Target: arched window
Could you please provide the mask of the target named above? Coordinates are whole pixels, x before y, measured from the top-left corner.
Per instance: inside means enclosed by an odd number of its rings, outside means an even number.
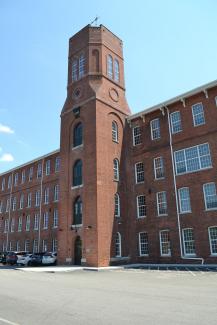
[[[117,59],[115,59],[114,62],[114,80],[117,82],[119,82],[120,78],[119,65],[119,63]]]
[[[121,257],[121,236],[119,232],[117,232],[115,239],[115,256],[117,257]]]
[[[85,57],[83,53],[79,58],[79,78],[82,78],[84,76],[85,72]]]
[[[118,159],[114,159],[113,162],[113,167],[114,175],[114,179],[115,181],[119,181],[119,163]]]
[[[95,72],[99,72],[99,51],[96,49],[95,48],[92,52],[93,60],[93,71]]]
[[[114,120],[112,123],[112,139],[114,142],[118,142],[118,126],[116,122]]]
[[[113,79],[113,59],[111,55],[108,55],[107,60],[107,74],[110,79]]]
[[[77,160],[74,165],[73,170],[73,186],[77,186],[82,185],[82,162],[81,160]]]
[[[120,217],[120,198],[118,193],[116,193],[114,197],[115,205],[115,212],[114,210],[115,217]]]
[[[82,201],[80,195],[79,198],[78,196],[74,202],[73,207],[73,225],[78,225],[82,224]]]
[[[72,81],[77,81],[77,60],[73,60],[72,65]]]
[[[83,128],[82,123],[78,123],[74,128],[73,137],[73,146],[76,147],[82,144],[83,142]]]

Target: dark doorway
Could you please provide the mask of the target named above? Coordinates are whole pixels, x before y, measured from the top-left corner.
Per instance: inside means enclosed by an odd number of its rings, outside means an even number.
[[[81,265],[82,251],[82,242],[80,236],[77,236],[76,241],[75,239],[74,250],[74,264],[77,265]]]

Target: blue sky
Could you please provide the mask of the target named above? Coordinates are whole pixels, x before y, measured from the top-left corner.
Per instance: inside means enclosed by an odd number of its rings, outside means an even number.
[[[0,37],[1,41],[0,66],[0,173],[58,148],[59,146],[60,112],[66,96],[68,42],[68,38],[92,21],[97,14],[100,18],[100,22],[120,37],[124,43],[126,89],[128,102],[133,113],[144,109],[201,85],[217,79],[217,21],[216,17],[217,9],[217,0],[135,0],[85,1],[61,0],[22,0],[18,1],[6,0],[0,0]]]

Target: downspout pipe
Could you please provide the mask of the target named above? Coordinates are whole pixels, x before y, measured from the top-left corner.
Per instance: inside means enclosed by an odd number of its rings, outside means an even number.
[[[177,220],[179,237],[180,255],[181,259],[188,260],[197,260],[201,261],[202,266],[204,263],[204,259],[201,257],[186,257],[183,253],[182,232],[181,234],[181,232],[180,217],[178,201],[177,186],[176,181],[175,166],[174,161],[173,148],[172,135],[171,128],[169,111],[168,107],[163,107],[166,109],[168,122],[169,135],[170,149],[172,165],[173,176],[174,190],[175,194],[176,208]],[[163,110],[161,110],[162,112],[163,114]]]

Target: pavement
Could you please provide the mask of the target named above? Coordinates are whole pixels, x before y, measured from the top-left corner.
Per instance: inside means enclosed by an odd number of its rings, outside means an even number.
[[[68,268],[58,267],[62,272],[22,272],[17,268],[8,268],[0,267],[0,325],[8,324],[13,325],[70,325],[74,324],[83,325],[135,325],[166,325],[170,324],[177,325],[198,325],[203,324],[216,325],[217,277],[216,270],[197,269],[193,270],[187,266],[182,269],[147,269],[140,267],[112,269],[102,272],[92,272],[76,268],[77,272],[64,272]]]

